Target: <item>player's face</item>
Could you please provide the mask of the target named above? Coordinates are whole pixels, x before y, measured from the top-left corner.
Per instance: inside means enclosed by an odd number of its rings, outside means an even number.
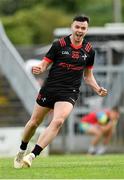
[[[75,20],[72,24],[71,28],[72,30],[72,34],[75,41],[79,43],[79,41],[80,43],[86,34],[88,30],[88,25],[87,21],[82,22],[76,21]]]
[[[111,111],[110,115],[111,113],[111,119],[116,120],[118,120],[120,115],[119,113],[115,111]]]

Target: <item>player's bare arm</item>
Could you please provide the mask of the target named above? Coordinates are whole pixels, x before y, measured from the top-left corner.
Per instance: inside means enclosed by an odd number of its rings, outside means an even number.
[[[50,63],[43,59],[38,65],[32,67],[32,73],[35,74],[39,74],[45,72],[50,64]]]
[[[108,93],[106,89],[102,87],[100,87],[97,83],[95,78],[93,74],[93,70],[91,69],[86,68],[84,71],[84,74],[83,74],[85,82],[87,85],[91,86],[92,89],[100,96],[106,96]]]
[[[103,126],[101,126],[101,130],[104,134],[105,133],[109,131],[112,131],[113,126],[112,122],[109,122],[109,123]]]

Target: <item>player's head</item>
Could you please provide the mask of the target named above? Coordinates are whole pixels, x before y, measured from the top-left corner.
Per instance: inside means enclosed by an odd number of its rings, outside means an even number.
[[[72,26],[71,24],[72,33],[73,37],[76,42],[78,42],[82,41],[83,38],[86,34],[88,30],[88,26],[90,19],[89,21],[89,17],[82,15],[78,16],[75,16],[73,19]]]
[[[118,107],[116,106],[112,107],[112,108],[110,112],[110,116],[112,117],[109,117],[113,120],[118,120],[120,116],[120,112]]]
[[[90,20],[88,16],[82,15],[78,15],[73,18],[73,22],[76,21],[81,22],[85,22],[86,21],[89,25]]]

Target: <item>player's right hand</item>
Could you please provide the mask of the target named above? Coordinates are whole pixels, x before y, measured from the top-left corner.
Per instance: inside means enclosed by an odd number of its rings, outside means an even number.
[[[98,92],[98,95],[103,97],[107,95],[108,93],[107,89],[106,89],[102,87],[101,86]]]
[[[37,66],[33,66],[32,69],[32,73],[34,74],[38,74],[42,73],[42,71],[41,67]]]

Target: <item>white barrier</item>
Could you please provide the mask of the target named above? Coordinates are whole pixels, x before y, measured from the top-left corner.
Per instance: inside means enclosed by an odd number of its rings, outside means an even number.
[[[8,157],[15,156],[17,152],[19,149],[20,144],[22,135],[22,133],[24,129],[23,127],[8,127],[4,128],[0,128],[0,157]],[[31,151],[33,148],[40,134],[41,133],[46,129],[43,127],[39,127],[36,132],[32,139],[31,140],[28,146],[28,151]],[[49,154],[49,146],[48,146],[42,151],[41,155],[44,156],[48,156]]]

